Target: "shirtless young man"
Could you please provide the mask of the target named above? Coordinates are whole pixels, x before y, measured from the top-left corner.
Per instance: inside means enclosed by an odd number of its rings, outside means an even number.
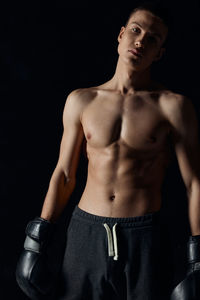
[[[76,172],[82,143],[85,136],[88,161],[88,174],[85,189],[72,217],[68,230],[67,241],[62,273],[65,289],[64,294],[56,299],[76,300],[83,299],[92,300],[106,299],[163,300],[168,298],[171,291],[166,281],[171,274],[169,254],[164,258],[160,253],[162,231],[159,231],[159,213],[162,201],[161,192],[163,180],[170,156],[169,143],[173,144],[188,195],[188,210],[192,236],[200,235],[200,167],[198,133],[198,123],[191,101],[182,95],[173,93],[151,79],[150,71],[152,63],[160,59],[165,51],[164,45],[168,32],[168,27],[160,16],[147,7],[139,8],[132,12],[126,25],[121,28],[118,38],[118,50],[119,56],[115,73],[112,79],[99,86],[75,90],[71,92],[67,99],[63,115],[64,129],[58,162],[52,176],[40,217],[54,223],[58,219],[67,203],[76,184]]]

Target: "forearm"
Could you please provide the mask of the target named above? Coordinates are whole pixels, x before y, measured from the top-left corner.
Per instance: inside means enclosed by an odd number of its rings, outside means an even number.
[[[190,226],[192,235],[200,235],[200,181],[198,180],[194,180],[191,186],[191,188],[189,192],[188,193],[188,210]]]
[[[62,212],[68,201],[75,187],[75,178],[72,178],[68,179],[62,171],[55,170],[51,178],[49,186],[44,202],[42,209],[41,216],[43,218],[53,222],[57,220]]]

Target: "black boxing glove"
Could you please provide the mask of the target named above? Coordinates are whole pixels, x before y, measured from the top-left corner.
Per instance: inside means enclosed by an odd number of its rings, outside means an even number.
[[[177,285],[172,292],[170,300],[199,300],[200,298],[200,235],[195,235],[197,236],[190,236],[187,245],[187,251],[188,267],[187,271],[186,278]]]
[[[21,255],[17,264],[16,273],[16,279],[18,284],[25,294],[32,299],[50,299],[51,296],[55,287],[56,273],[49,263],[48,258],[47,251],[50,239],[54,231],[55,224],[52,223],[42,218],[36,217],[34,220],[29,222],[26,228],[26,238],[24,244],[24,250]]]

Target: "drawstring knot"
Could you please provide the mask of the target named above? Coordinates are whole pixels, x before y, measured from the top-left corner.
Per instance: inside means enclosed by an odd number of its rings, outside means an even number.
[[[107,233],[108,245],[108,254],[109,256],[113,256],[114,261],[115,260],[118,260],[118,252],[117,237],[116,230],[117,222],[112,228],[112,233],[111,230],[107,223],[104,223],[103,225],[105,228]],[[113,237],[112,235],[113,232]]]

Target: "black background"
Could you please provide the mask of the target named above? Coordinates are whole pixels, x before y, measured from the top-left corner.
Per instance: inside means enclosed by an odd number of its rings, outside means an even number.
[[[2,299],[27,299],[20,290],[15,282],[15,269],[17,260],[22,249],[25,236],[24,231],[27,222],[40,213],[51,175],[57,161],[62,129],[62,114],[66,98],[73,89],[98,85],[110,79],[114,73],[118,56],[117,51],[117,37],[120,29],[124,24],[131,10],[138,1],[123,1],[119,3],[112,1],[101,2],[83,1],[61,1],[47,2],[28,1],[24,3],[8,3],[1,10],[1,31],[0,52],[1,59],[0,82],[0,94],[1,98],[0,111],[1,187],[0,191],[1,207],[1,222],[0,279]],[[170,46],[162,60],[154,66],[153,74],[158,80],[176,92],[189,96],[195,105],[198,121],[200,117],[199,100],[199,2],[195,0],[186,3],[178,1],[166,1],[166,5],[171,11],[174,21],[173,35]],[[187,203],[186,192],[175,157],[173,163],[168,169],[163,187],[163,222],[169,230],[174,250],[175,282],[180,279],[185,269],[186,243],[190,231],[187,213]],[[82,153],[77,174],[77,186],[72,196],[72,207],[78,201],[84,186],[87,168],[87,161]]]

